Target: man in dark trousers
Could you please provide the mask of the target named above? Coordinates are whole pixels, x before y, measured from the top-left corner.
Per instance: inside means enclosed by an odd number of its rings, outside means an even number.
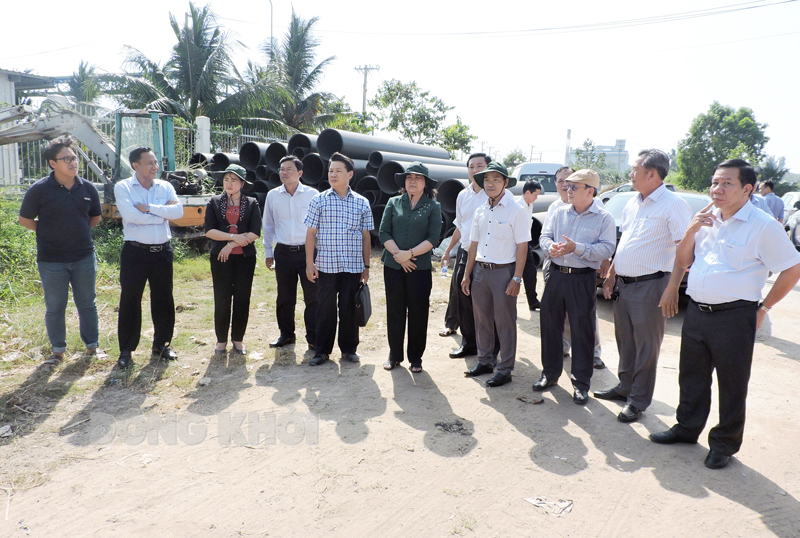
[[[573,401],[583,406],[588,400],[588,391],[594,367],[593,354],[596,326],[596,273],[602,261],[611,257],[616,245],[616,225],[612,215],[600,207],[595,199],[600,183],[599,175],[593,170],[581,169],[566,178],[568,203],[555,209],[546,223],[540,239],[541,248],[549,253],[551,260],[548,281],[542,297],[541,321],[541,348],[543,372],[541,378],[533,384],[533,390],[540,391],[556,385],[563,368],[563,337],[565,317],[568,313],[573,353],[570,377],[574,388]]]
[[[131,178],[119,181],[114,188],[117,208],[122,218],[125,242],[120,255],[120,295],[118,325],[118,335],[120,354],[117,365],[123,369],[133,365],[132,353],[137,347],[140,339],[142,319],[141,302],[145,286],[149,283],[151,300],[151,314],[154,326],[152,355],[165,360],[175,360],[178,356],[170,347],[175,321],[175,311],[173,295],[173,250],[169,242],[172,236],[169,221],[179,219],[183,216],[183,208],[170,182],[158,179],[159,163],[153,151],[147,147],[138,147],[130,153],[129,159],[135,173]]]
[[[539,221],[533,218],[533,211],[534,205],[542,189],[541,185],[538,181],[530,180],[524,184],[522,197],[519,204],[526,210],[531,219],[531,237],[527,254],[527,259],[523,275],[523,281],[525,289],[526,297],[530,311],[533,312],[540,309],[540,302],[538,299],[536,288],[538,267],[534,255],[534,249],[539,247],[538,241],[541,230],[535,228],[540,228]]]
[[[609,299],[616,297],[613,307],[615,332],[619,355],[619,383],[611,389],[594,392],[596,398],[627,402],[617,418],[622,422],[634,422],[651,403],[656,379],[657,364],[666,324],[659,302],[668,283],[674,262],[676,245],[682,237],[692,217],[692,212],[687,202],[666,188],[663,181],[669,170],[669,157],[665,152],[655,149],[647,149],[640,152],[630,174],[633,189],[639,195],[631,198],[624,208],[620,224],[621,238],[612,264],[603,286],[604,296]]]
[[[37,252],[37,263],[45,300],[45,324],[51,347],[51,354],[43,363],[44,367],[54,368],[62,362],[67,347],[65,313],[68,300],[68,291],[71,286],[79,318],[81,338],[88,354],[95,354],[98,347],[98,317],[95,299],[97,265],[91,229],[101,221],[101,206],[97,189],[88,181],[78,176],[78,159],[74,139],[63,137],[52,141],[44,151],[44,158],[52,170],[49,176],[33,184],[26,192],[20,209],[19,220],[21,225],[36,232]]]
[[[745,405],[756,333],[767,314],[800,280],[800,257],[778,221],[749,202],[756,180],[755,170],[744,160],[732,159],[718,165],[712,179],[710,192],[713,202],[693,218],[678,247],[672,275],[661,302],[664,315],[670,317],[677,313],[679,285],[686,270],[691,265],[686,293],[692,298],[687,308],[682,328],[679,370],[680,400],[676,413],[677,423],[671,429],[650,435],[650,441],[662,444],[685,443],[694,444],[705,427],[711,405],[712,374],[715,369],[719,387],[719,424],[710,430],[708,440],[710,449],[704,463],[707,468],[716,469],[724,468],[742,444],[745,419]],[[780,273],[762,303],[761,294],[770,272]]]

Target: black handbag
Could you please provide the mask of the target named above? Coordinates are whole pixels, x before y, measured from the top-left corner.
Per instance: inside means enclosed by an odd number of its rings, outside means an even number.
[[[362,282],[356,292],[355,297],[355,315],[357,323],[359,327],[365,327],[371,315],[372,310],[371,305],[371,298],[369,288],[367,284]]]

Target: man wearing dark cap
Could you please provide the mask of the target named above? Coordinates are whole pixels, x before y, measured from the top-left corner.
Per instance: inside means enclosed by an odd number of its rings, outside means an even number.
[[[531,237],[531,224],[527,211],[517,204],[512,193],[506,189],[516,185],[516,179],[509,177],[506,167],[497,162],[491,162],[484,171],[474,175],[474,179],[487,195],[487,201],[478,208],[472,223],[468,258],[461,287],[464,294],[472,297],[477,340],[478,363],[465,373],[468,378],[494,372],[492,365],[495,337],[497,335],[500,345],[500,358],[497,364],[497,372],[485,383],[492,388],[511,382],[516,352],[516,340],[517,298],[527,257],[528,243]]]
[[[533,390],[540,391],[556,385],[563,368],[562,344],[565,316],[569,317],[573,352],[570,378],[574,387],[573,401],[577,404],[586,404],[593,370],[593,352],[595,336],[596,296],[596,273],[602,261],[611,257],[615,248],[616,228],[613,216],[599,206],[595,199],[600,183],[599,175],[594,170],[582,169],[567,177],[568,204],[558,207],[547,221],[540,239],[541,248],[550,254],[551,262],[548,280],[542,298],[541,321],[542,376],[533,386]]]

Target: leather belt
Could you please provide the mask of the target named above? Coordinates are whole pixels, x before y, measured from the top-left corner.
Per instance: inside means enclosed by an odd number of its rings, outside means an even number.
[[[636,277],[629,277],[618,275],[619,278],[626,284],[641,282],[663,278],[667,273],[663,271],[659,271],[654,273],[640,276]]]
[[[278,243],[277,242],[276,247],[282,247],[288,249],[288,250],[293,252],[300,251],[304,251],[305,247],[305,245],[289,245]]]
[[[510,266],[515,265],[515,262],[513,263],[496,264],[492,263],[482,262],[478,262],[476,263],[485,269],[496,269]]]
[[[556,264],[551,262],[551,266],[560,272],[566,274],[583,274],[594,273],[597,271],[591,267],[581,268],[577,268],[562,266]]]
[[[693,301],[702,312],[710,313],[722,311],[749,306],[754,306],[758,304],[756,301],[738,300],[735,301],[717,304],[704,304]]]
[[[147,244],[134,241],[125,241],[125,243],[137,248],[150,251],[154,253],[159,252],[170,247],[170,243],[168,242],[161,244]]]

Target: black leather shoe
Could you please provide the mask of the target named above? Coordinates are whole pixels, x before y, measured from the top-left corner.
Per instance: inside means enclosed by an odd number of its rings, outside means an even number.
[[[159,350],[153,349],[152,354],[159,357],[162,360],[168,361],[173,360],[177,360],[178,356],[176,352],[172,350],[170,346],[167,345]]]
[[[529,304],[529,309],[531,312],[540,310],[541,308],[541,304],[539,300],[535,299]]]
[[[271,348],[278,348],[295,343],[296,341],[295,336],[290,336],[280,335],[276,341],[270,343],[269,346]]]
[[[542,391],[550,387],[557,385],[557,380],[551,380],[542,375],[540,379],[535,382],[532,387],[534,391]]]
[[[329,356],[326,354],[316,354],[309,362],[310,367],[311,366],[316,366],[324,364],[325,362],[329,360]]]
[[[696,444],[697,440],[690,440],[679,436],[676,432],[671,429],[661,432],[649,434],[649,438],[652,442],[660,444],[673,444],[677,443]]]
[[[634,422],[639,419],[641,415],[641,411],[633,405],[627,404],[618,415],[618,421],[625,423],[629,423]]]
[[[575,387],[573,398],[574,403],[581,405],[585,405],[588,401],[588,391],[582,390]]]
[[[311,343],[308,343],[308,348],[310,351],[314,351],[316,349],[315,344]]]
[[[479,363],[471,369],[465,372],[464,373],[465,377],[474,377],[491,373],[495,370],[489,365],[483,365]]]
[[[355,353],[344,353],[342,356],[343,359],[349,362],[356,363],[360,362],[360,357]]]
[[[607,390],[601,391],[595,391],[593,394],[595,398],[604,400],[617,401],[627,402],[627,397],[622,395],[617,392],[612,388]]]
[[[594,357],[594,368],[597,369],[603,369],[606,367],[604,363],[600,357]]]
[[[719,469],[723,468],[729,463],[730,457],[717,452],[712,449],[708,454],[704,461],[704,465],[708,468],[713,469]]]
[[[131,352],[121,352],[117,362],[117,366],[121,368],[128,368],[134,364],[132,358]]]
[[[467,356],[476,355],[478,349],[463,345],[452,352],[448,353],[450,358],[462,358]]]
[[[511,382],[512,378],[511,374],[503,374],[497,371],[490,379],[486,381],[486,385],[490,387],[498,387]]]

